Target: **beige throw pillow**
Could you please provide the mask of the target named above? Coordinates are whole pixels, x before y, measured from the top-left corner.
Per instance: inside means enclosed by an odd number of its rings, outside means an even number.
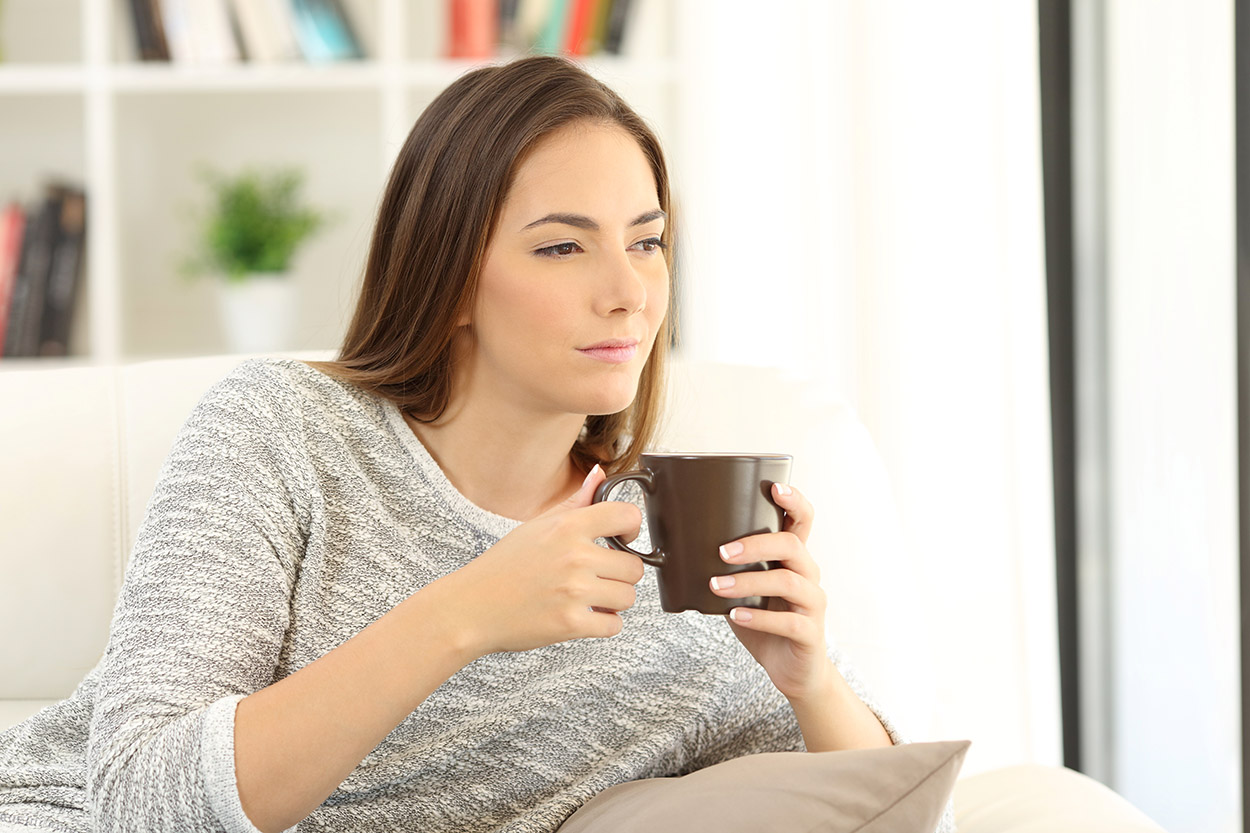
[[[619,784],[593,797],[561,826],[560,833],[680,833],[701,830],[721,832],[794,831],[804,833],[932,833],[938,825],[970,743],[966,740],[910,744],[876,749],[815,753],[788,752],[756,754],[728,761],[679,777],[647,779]]]

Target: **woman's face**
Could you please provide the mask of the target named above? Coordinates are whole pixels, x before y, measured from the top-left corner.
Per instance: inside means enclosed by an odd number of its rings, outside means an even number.
[[[669,275],[660,240],[664,222],[650,165],[635,140],[619,128],[579,122],[542,139],[520,166],[486,253],[470,325],[470,384],[477,392],[507,398],[513,405],[540,413],[609,414],[628,407],[636,394],[638,379],[663,322],[668,302]]]

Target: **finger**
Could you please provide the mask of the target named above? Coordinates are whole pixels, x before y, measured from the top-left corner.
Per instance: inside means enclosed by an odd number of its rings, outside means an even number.
[[[780,562],[784,567],[818,583],[820,578],[819,568],[803,541],[789,530],[749,536],[727,543],[720,548],[721,558],[730,564],[749,564],[767,561]]]
[[[809,617],[797,612],[768,610],[739,607],[730,610],[729,618],[735,625],[755,631],[777,635],[799,644],[816,645],[822,635],[816,622]]]
[[[606,501],[568,510],[542,519],[552,533],[564,536],[569,541],[593,541],[598,538],[610,536],[624,537],[628,535],[636,537],[640,532],[642,521],[642,512],[635,504],[621,501]]]
[[[793,609],[803,612],[822,613],[827,603],[827,597],[819,586],[805,577],[785,568],[765,571],[750,571],[713,577],[708,584],[714,593],[721,598],[736,599],[752,597],[769,597],[782,599]]]
[[[643,560],[631,554],[595,546],[594,551],[594,569],[597,577],[633,585],[642,579],[644,572]]]
[[[622,501],[605,501],[568,512],[560,521],[568,524],[580,534],[591,539],[610,536],[624,537],[628,535],[635,537],[639,534],[642,522],[642,512],[635,504]]]
[[[597,463],[590,471],[577,491],[556,506],[544,513],[541,517],[553,516],[572,509],[590,506],[596,487],[606,479],[606,475]]]
[[[618,634],[622,628],[622,619],[616,611],[595,606],[587,606],[577,611],[570,611],[569,628],[568,634],[565,638],[609,637]]]
[[[810,536],[813,523],[815,510],[811,503],[796,489],[788,484],[774,483],[772,490],[774,502],[785,511],[786,515],[784,530],[793,533],[805,544]]]
[[[619,581],[600,580],[591,589],[587,599],[588,607],[605,611],[618,612],[631,608],[636,603],[636,591],[633,585]]]
[[[609,611],[593,610],[588,610],[587,615],[586,636],[604,638],[615,636],[621,632],[623,625],[622,619],[618,613]]]

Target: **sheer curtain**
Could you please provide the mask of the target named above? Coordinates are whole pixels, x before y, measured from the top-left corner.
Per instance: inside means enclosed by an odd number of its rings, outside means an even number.
[[[1236,201],[1234,3],[1228,0],[1191,3],[1180,0],[1118,0],[1105,4],[1106,89],[1106,254],[1109,504],[1109,735],[1111,785],[1172,833],[1231,833],[1242,829],[1240,643],[1244,620],[1238,589]]]
[[[1062,762],[1055,603],[1035,4],[1029,0],[955,0],[933,3],[898,0],[782,0],[766,3],[686,0],[678,12],[687,97],[681,104],[681,144],[673,154],[686,234],[684,344],[692,358],[787,367],[809,379],[815,393],[842,398],[855,409],[881,454],[899,512],[899,539],[883,542],[873,563],[839,564],[836,553],[822,553],[831,600],[831,629],[916,739],[971,738],[965,773],[1017,762]],[[868,607],[853,585],[867,580],[891,588],[870,598],[891,600]]]

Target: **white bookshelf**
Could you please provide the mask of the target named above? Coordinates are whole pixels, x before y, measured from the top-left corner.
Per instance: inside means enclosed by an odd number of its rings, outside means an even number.
[[[187,215],[205,202],[194,167],[202,162],[227,171],[247,165],[299,165],[306,173],[305,192],[311,202],[334,213],[334,223],[299,252],[293,269],[301,300],[293,349],[335,348],[346,328],[386,174],[413,121],[435,95],[475,63],[441,58],[447,0],[347,0],[368,59],[328,65],[311,64],[192,66],[139,61],[135,50],[127,0],[0,0],[0,160],[0,201],[33,201],[46,177],[64,177],[84,183],[88,198],[88,229],[83,278],[68,359],[0,360],[0,370],[63,363],[114,363],[154,357],[225,352],[212,280],[185,281],[176,268],[189,249],[193,224]],[[671,136],[678,122],[679,62],[669,46],[669,2],[651,3],[632,57],[596,57],[585,60],[588,70],[614,87],[650,121],[674,154]]]

